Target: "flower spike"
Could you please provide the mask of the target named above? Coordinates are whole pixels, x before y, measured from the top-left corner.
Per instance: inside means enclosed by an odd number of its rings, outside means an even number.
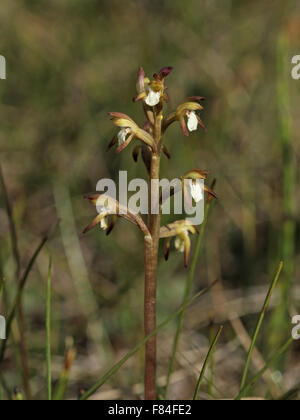
[[[88,200],[96,207],[99,214],[92,222],[83,232],[84,234],[92,230],[95,226],[100,225],[103,230],[107,231],[107,235],[111,232],[116,222],[116,217],[120,217],[125,219],[130,222],[138,226],[145,236],[150,235],[149,230],[140,216],[134,213],[128,208],[122,205],[116,200],[104,194],[96,194],[84,197]],[[111,225],[108,225],[108,218],[113,215]]]

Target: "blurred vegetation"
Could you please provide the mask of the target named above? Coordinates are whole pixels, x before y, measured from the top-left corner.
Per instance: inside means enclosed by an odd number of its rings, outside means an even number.
[[[109,238],[96,230],[85,236],[80,233],[96,214],[82,198],[85,193],[95,191],[97,181],[103,177],[117,179],[119,170],[128,170],[131,178],[147,175],[141,163],[135,164],[128,150],[117,156],[105,150],[115,132],[107,115],[108,110],[124,112],[143,123],[141,108],[133,103],[137,70],[141,64],[149,76],[166,64],[175,67],[167,81],[171,98],[169,111],[188,96],[201,95],[207,97],[203,117],[209,132],[184,138],[176,125],[169,130],[166,143],[172,155],[172,161],[163,160],[163,177],[178,177],[193,168],[208,169],[217,182],[218,201],[210,214],[196,276],[195,292],[218,278],[220,284],[187,313],[170,392],[170,398],[192,398],[209,342],[220,323],[225,325],[214,359],[214,386],[202,386],[200,397],[234,397],[238,392],[247,352],[243,345],[253,332],[268,286],[280,260],[285,259],[285,272],[257,343],[257,354],[251,368],[252,375],[291,334],[291,315],[300,314],[300,254],[299,227],[300,83],[290,77],[290,57],[300,53],[300,7],[298,1],[218,0],[125,0],[2,0],[0,11],[0,53],[7,59],[7,80],[0,83],[0,161],[16,228],[22,274],[44,236],[50,232],[49,240],[38,257],[25,287],[19,324],[14,323],[1,373],[10,391],[17,385],[24,392],[24,360],[20,359],[20,341],[25,334],[31,394],[37,399],[45,397],[47,392],[45,350],[46,282],[50,255],[52,259],[52,376],[54,384],[69,381],[68,398],[76,398],[80,389],[91,385],[115,362],[143,338],[143,258],[142,239],[132,226],[120,221]],[[7,314],[16,293],[18,275],[4,191],[1,186],[0,207],[0,277],[6,279],[4,296],[0,304],[0,314]],[[187,274],[175,251],[167,264],[160,258],[158,320],[164,320],[181,305]],[[137,398],[142,391],[143,360],[139,352],[104,387],[96,398]],[[266,389],[278,396],[298,387],[300,375],[299,343],[295,343],[289,357],[268,376],[269,389],[262,381],[257,384],[253,395],[264,397]],[[159,337],[159,375],[163,378],[167,373],[175,327],[173,323]],[[70,372],[63,368],[71,348],[77,355]]]

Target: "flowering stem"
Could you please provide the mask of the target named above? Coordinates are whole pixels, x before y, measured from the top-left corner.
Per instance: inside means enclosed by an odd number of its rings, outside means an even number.
[[[152,204],[150,199],[149,230],[152,238],[145,238],[145,304],[144,308],[145,312],[145,335],[147,336],[153,332],[156,328],[156,311],[157,289],[158,250],[159,246],[160,224],[161,218],[160,214],[152,214],[151,207]],[[146,400],[156,400],[156,354],[157,342],[155,335],[146,343],[145,362],[145,396]],[[154,127],[154,137],[158,151],[152,155],[151,169],[150,174],[150,189],[152,184],[152,180],[159,180],[160,168],[161,131],[161,112],[155,114]]]

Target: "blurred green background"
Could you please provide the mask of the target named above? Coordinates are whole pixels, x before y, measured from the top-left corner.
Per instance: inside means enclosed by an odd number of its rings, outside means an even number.
[[[257,364],[290,335],[292,315],[300,313],[299,194],[298,172],[300,147],[300,82],[291,78],[291,58],[300,52],[300,7],[298,1],[214,0],[121,0],[2,0],[0,11],[0,53],[7,59],[7,81],[0,81],[0,160],[16,224],[23,270],[42,237],[52,229],[51,237],[38,259],[27,285],[24,297],[25,325],[31,392],[37,400],[45,395],[45,285],[50,254],[53,261],[53,380],[57,381],[63,365],[65,349],[74,343],[77,355],[71,374],[68,397],[75,398],[80,389],[90,385],[143,337],[143,243],[139,231],[120,220],[110,238],[96,230],[83,237],[81,232],[95,215],[95,210],[83,199],[83,195],[95,191],[97,181],[103,177],[117,179],[119,170],[128,170],[131,178],[146,176],[142,163],[134,164],[129,148],[119,156],[105,151],[115,131],[107,115],[109,111],[126,112],[142,125],[144,117],[139,105],[133,103],[138,68],[141,64],[149,76],[164,66],[174,66],[174,71],[167,79],[171,100],[167,108],[170,112],[188,96],[198,95],[207,97],[202,115],[209,132],[205,135],[199,131],[185,139],[177,125],[172,126],[165,139],[173,160],[163,159],[162,172],[163,177],[177,177],[194,168],[210,170],[210,179],[216,178],[219,199],[211,213],[197,274],[196,291],[217,278],[221,280],[217,288],[198,303],[187,315],[170,397],[189,399],[208,345],[211,319],[217,324],[223,322],[226,328],[216,356],[214,396],[232,398],[237,391],[246,353],[242,342],[253,329],[269,283],[281,259],[285,261],[285,271],[258,344]],[[158,318],[162,320],[180,306],[187,273],[182,266],[182,258],[174,252],[166,264],[161,251]],[[97,398],[136,398],[142,394],[143,359],[140,353],[104,386]],[[10,302],[16,290],[15,267],[2,189],[0,203],[0,238],[1,276],[6,278],[6,301]],[[299,359],[297,342],[285,365],[270,373],[269,378],[284,392],[300,383]],[[18,354],[19,331],[14,327],[14,344],[10,341],[4,364],[0,366],[9,387],[22,386],[22,369]],[[162,384],[167,370],[175,325],[163,331],[159,339],[159,377]],[[265,397],[265,385],[261,380],[254,394]],[[8,306],[1,303],[0,313],[5,315]]]

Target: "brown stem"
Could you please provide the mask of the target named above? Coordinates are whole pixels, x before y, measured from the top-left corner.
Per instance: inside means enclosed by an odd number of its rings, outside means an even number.
[[[145,237],[145,335],[147,336],[156,329],[156,311],[157,289],[158,247],[159,249],[160,221],[161,217],[160,214],[152,214],[151,206],[153,199],[158,201],[158,197],[153,198],[151,193],[149,224],[149,229],[151,237]],[[145,364],[145,396],[146,400],[156,400],[156,360],[157,344],[156,335],[146,343]],[[161,114],[160,112],[155,115],[154,134],[154,138],[157,145],[158,152],[152,155],[150,178],[150,191],[152,180],[159,180],[160,166],[161,134]]]
[[[145,331],[146,336],[154,330],[156,325],[156,284],[152,282],[155,277],[152,261],[153,249],[152,237],[145,237],[145,303],[144,307]],[[145,358],[145,400],[156,400],[156,338],[154,337],[146,343]],[[155,296],[153,293],[155,289]]]

